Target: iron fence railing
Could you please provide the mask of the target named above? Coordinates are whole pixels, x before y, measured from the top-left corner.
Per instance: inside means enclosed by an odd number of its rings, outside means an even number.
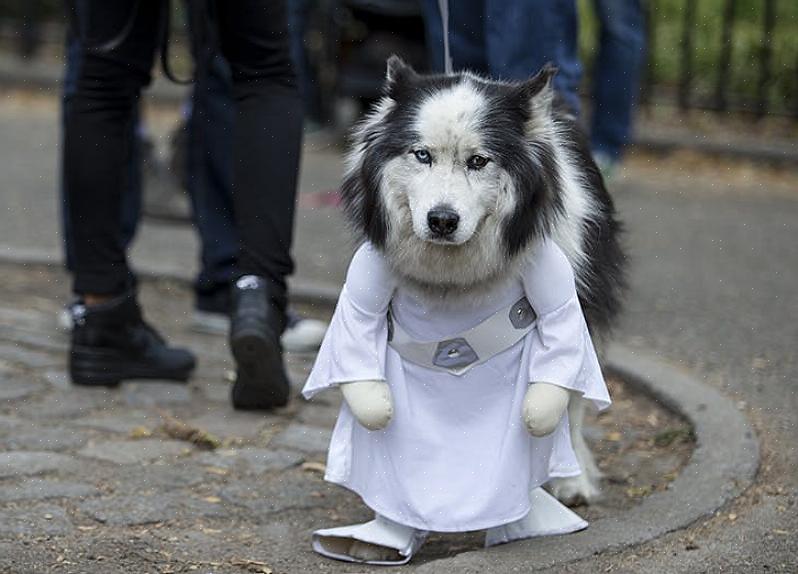
[[[647,0],[648,58],[641,91],[641,103],[652,105],[667,100],[674,101],[683,110],[698,108],[722,112],[735,111],[749,112],[758,115],[783,115],[798,119],[798,2],[793,0]],[[663,54],[678,52],[678,62],[668,70],[662,71]],[[666,45],[678,38],[678,47]],[[678,35],[673,33],[674,24],[679,26]]]

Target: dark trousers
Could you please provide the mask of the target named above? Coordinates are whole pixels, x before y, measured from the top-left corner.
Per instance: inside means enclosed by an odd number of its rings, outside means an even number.
[[[222,57],[216,54],[197,65],[187,124],[188,133],[187,150],[187,187],[192,204],[194,221],[200,236],[200,270],[195,283],[195,290],[199,295],[212,293],[220,288],[226,288],[240,273],[238,264],[239,246],[239,234],[235,224],[233,197],[231,192],[233,181],[233,128],[235,121],[235,111],[229,67]]]
[[[129,171],[126,178],[126,187],[123,191],[121,209],[121,238],[125,248],[131,243],[137,231],[142,205],[141,187],[142,183],[140,138],[136,132],[138,128],[138,109],[135,109],[131,128],[128,134],[131,160],[129,164]],[[63,83],[62,106],[62,124],[65,124],[67,103],[73,96],[76,89],[77,79],[82,63],[79,37],[69,31],[66,44],[66,63]],[[74,271],[74,241],[71,221],[68,215],[70,195],[66,188],[65,177],[61,177],[62,214],[62,233],[64,242],[66,267],[70,271]]]
[[[129,137],[141,88],[149,84],[163,2],[141,0],[129,31],[122,42],[109,51],[97,52],[90,44],[114,37],[123,27],[137,2],[130,0],[107,3],[96,0],[78,4],[81,11],[81,62],[74,93],[66,99],[65,112],[64,172],[68,224],[73,238],[74,291],[78,293],[114,294],[125,290],[130,282],[122,230],[122,204],[132,152]],[[285,292],[285,277],[294,269],[290,254],[293,229],[294,202],[301,138],[301,107],[290,57],[284,3],[275,0],[215,2],[219,49],[231,66],[235,119],[232,139],[233,161],[233,206],[239,238],[239,268],[241,274],[258,274],[270,281],[278,295]]]

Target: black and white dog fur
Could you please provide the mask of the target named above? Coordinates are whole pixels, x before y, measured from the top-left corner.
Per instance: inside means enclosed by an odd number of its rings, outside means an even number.
[[[342,190],[344,208],[356,231],[384,252],[389,265],[404,284],[437,298],[451,299],[468,298],[478,305],[482,294],[511,277],[536,243],[546,236],[552,238],[566,254],[575,271],[579,300],[594,339],[604,339],[618,311],[624,286],[624,256],[618,241],[620,228],[612,202],[582,133],[572,117],[558,109],[551,81],[557,70],[548,66],[526,82],[508,83],[488,80],[467,72],[451,75],[421,75],[394,56],[389,60],[384,96],[355,130]],[[577,477],[556,480],[548,488],[565,503],[588,502],[597,497],[599,472],[581,433],[584,401],[571,399],[569,409],[573,445],[584,473]]]

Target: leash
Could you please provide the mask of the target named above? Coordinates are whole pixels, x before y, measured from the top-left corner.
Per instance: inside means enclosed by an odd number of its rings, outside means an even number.
[[[444,48],[444,70],[445,74],[449,75],[453,73],[453,66],[450,52],[449,37],[449,17],[448,0],[438,0],[438,3],[441,16]]]

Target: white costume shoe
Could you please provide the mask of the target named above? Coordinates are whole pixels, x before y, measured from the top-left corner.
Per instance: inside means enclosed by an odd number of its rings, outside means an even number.
[[[376,515],[375,519],[367,523],[320,530],[313,533],[312,542],[314,551],[324,556],[342,561],[380,565],[399,565],[406,564],[423,544],[429,533],[396,523],[380,515]]]
[[[530,495],[531,508],[529,513],[523,518],[511,523],[489,529],[486,533],[485,548],[527,538],[571,533],[587,528],[588,523],[583,519],[558,501],[539,486],[533,490]]]

